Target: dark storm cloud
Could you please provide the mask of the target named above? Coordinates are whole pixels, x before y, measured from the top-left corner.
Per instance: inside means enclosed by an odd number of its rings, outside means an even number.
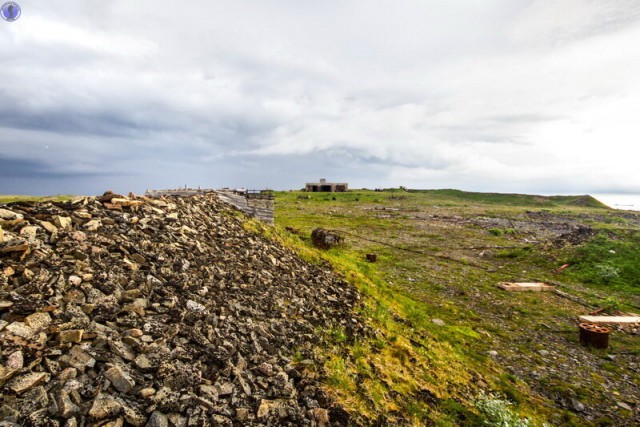
[[[49,163],[19,159],[13,159],[0,156],[0,178],[22,178],[45,179],[68,178],[68,177],[77,178],[85,178],[102,174],[97,172],[68,172],[51,170]]]
[[[97,169],[86,171],[78,171],[73,168],[65,169],[55,169],[47,162],[10,158],[0,155],[0,194],[22,194],[45,195],[66,193],[71,194],[97,194],[95,187],[86,183],[103,183],[101,188],[109,188],[107,183],[123,179],[130,174],[121,172],[113,173]]]
[[[2,111],[0,115],[0,127],[12,128],[25,130],[46,131],[57,134],[74,134],[103,136],[134,137],[142,133],[153,131],[157,132],[170,130],[161,123],[138,123],[125,116],[118,115],[116,111],[110,111],[103,114],[89,114],[79,111],[55,111],[35,113],[28,113],[16,111]]]

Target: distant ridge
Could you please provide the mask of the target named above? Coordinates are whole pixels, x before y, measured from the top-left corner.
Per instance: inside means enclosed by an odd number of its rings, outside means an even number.
[[[470,192],[454,189],[422,190],[416,190],[412,189],[408,192],[414,192],[427,193],[448,196],[458,199],[485,203],[500,204],[516,206],[537,206],[541,207],[550,206],[574,206],[607,209],[611,208],[589,195],[549,196],[509,193],[479,192]]]

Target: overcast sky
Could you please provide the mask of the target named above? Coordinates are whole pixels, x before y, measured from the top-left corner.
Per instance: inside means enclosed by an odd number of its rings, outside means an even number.
[[[98,194],[105,190],[142,192],[148,188],[244,186],[250,188],[291,189],[322,178],[349,182],[351,187],[458,188],[462,190],[560,194],[640,191],[640,2],[636,0],[437,0],[320,0],[214,0],[181,2],[158,0],[17,0],[23,11],[17,22],[0,21],[0,193],[53,194],[57,193]]]

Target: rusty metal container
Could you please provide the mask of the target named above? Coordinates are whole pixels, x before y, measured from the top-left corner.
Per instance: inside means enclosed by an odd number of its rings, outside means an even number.
[[[590,323],[579,323],[579,338],[581,343],[586,346],[592,346],[596,348],[606,349],[609,345],[609,340],[610,330],[606,327]]]
[[[377,255],[375,254],[366,254],[366,259],[368,262],[375,263],[377,260]]]

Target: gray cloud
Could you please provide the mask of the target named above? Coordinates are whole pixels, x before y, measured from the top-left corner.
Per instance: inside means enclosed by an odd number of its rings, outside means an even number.
[[[549,192],[607,190],[640,191],[637,167],[625,153],[640,129],[628,112],[640,109],[640,87],[635,78],[639,72],[640,7],[629,1],[571,0],[562,5],[540,1],[523,1],[404,2],[328,1],[324,2],[194,1],[176,11],[174,4],[166,1],[106,2],[98,4],[70,0],[25,4],[23,16],[15,23],[0,22],[0,45],[4,46],[0,74],[0,133],[2,192],[98,192],[108,188],[120,191],[182,185],[298,188],[311,178],[328,177],[366,186],[458,187],[471,190]]]
[[[58,171],[52,170],[49,165],[43,162],[8,158],[0,156],[0,178],[7,179],[13,178],[22,179],[26,178],[39,180],[46,179],[71,178],[86,178],[102,174],[98,172],[79,172],[81,173]],[[8,191],[6,189],[2,191]]]

